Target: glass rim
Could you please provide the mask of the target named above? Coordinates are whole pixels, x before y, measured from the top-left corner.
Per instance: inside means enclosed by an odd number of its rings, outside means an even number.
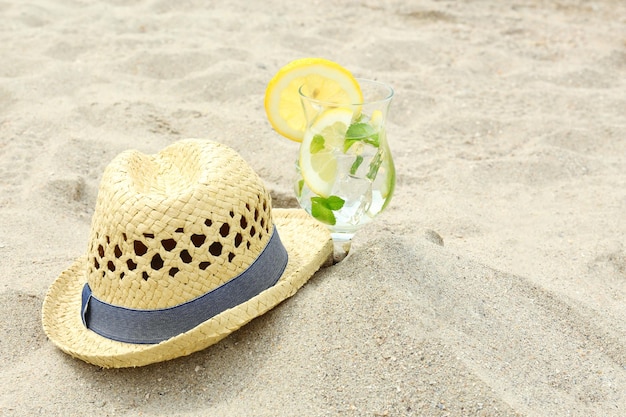
[[[387,90],[387,94],[382,98],[370,100],[362,100],[361,102],[351,103],[339,103],[332,101],[320,100],[307,95],[302,92],[303,85],[298,88],[298,93],[301,99],[305,99],[310,102],[325,106],[332,106],[336,107],[343,106],[363,106],[390,101],[394,97],[395,91],[389,84],[376,80],[354,77],[360,87],[362,82],[372,84],[377,86],[383,90]]]

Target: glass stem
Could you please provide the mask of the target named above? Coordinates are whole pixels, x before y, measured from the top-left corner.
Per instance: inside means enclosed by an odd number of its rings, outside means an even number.
[[[333,259],[333,263],[335,264],[340,262],[348,256],[351,246],[352,239],[355,234],[341,233],[331,233],[334,248]]]

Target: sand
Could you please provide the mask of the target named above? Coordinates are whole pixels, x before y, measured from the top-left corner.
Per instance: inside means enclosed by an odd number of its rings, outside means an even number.
[[[0,379],[0,415],[119,416],[624,416],[626,412],[626,4],[621,1],[352,1],[115,1],[40,0],[0,2]],[[396,193],[387,211],[355,237],[352,254],[340,264],[321,270],[292,298],[214,346],[190,356],[138,369],[104,370],[63,355],[45,336],[40,323],[41,302],[51,282],[85,250],[101,172],[114,156],[131,147],[150,154],[177,140],[193,136],[216,140],[235,148],[254,168],[272,191],[275,206],[294,206],[291,184],[297,145],[275,134],[266,120],[262,102],[266,84],[279,67],[302,56],[322,56],[340,63],[358,76],[389,82],[396,90],[387,131],[398,171]]]

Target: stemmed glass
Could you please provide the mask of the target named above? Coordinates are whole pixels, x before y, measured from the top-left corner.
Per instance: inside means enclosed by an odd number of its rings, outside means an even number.
[[[363,94],[363,102],[346,104],[319,101],[300,88],[300,97],[306,118],[306,129],[300,146],[296,169],[295,191],[299,204],[310,214],[329,228],[334,244],[334,262],[340,262],[348,254],[353,236],[361,227],[370,222],[388,205],[395,187],[395,168],[386,136],[385,123],[394,92],[390,86],[373,80],[357,79]]]

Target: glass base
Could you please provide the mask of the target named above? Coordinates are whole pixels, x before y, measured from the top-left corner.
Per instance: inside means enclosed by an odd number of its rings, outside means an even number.
[[[351,247],[351,243],[354,233],[331,233],[334,248],[333,257],[333,263],[335,264],[340,262],[345,259],[348,255]]]

